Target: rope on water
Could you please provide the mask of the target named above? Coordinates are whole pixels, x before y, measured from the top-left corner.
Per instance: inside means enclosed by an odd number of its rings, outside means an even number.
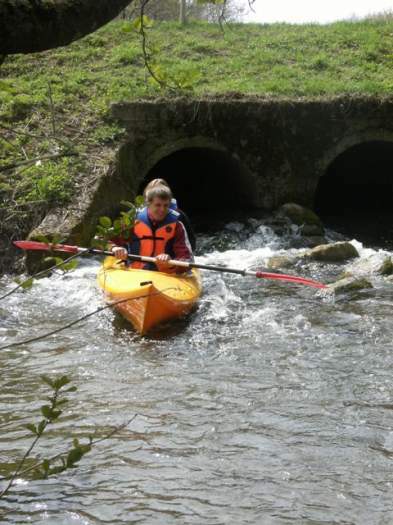
[[[95,310],[73,321],[62,327],[52,331],[39,336],[34,337],[26,340],[16,342],[0,347],[0,351],[3,350],[41,340],[61,332],[69,328],[106,309],[112,308],[118,304],[134,300],[142,299],[147,297],[151,297],[165,293],[166,291],[179,289],[175,287],[168,287],[164,289],[156,292],[155,292],[138,296],[132,298],[122,299],[106,305],[102,306]]]

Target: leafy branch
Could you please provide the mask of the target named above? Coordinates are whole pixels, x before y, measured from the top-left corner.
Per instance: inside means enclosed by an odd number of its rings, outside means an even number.
[[[109,433],[102,437],[94,440],[92,435],[88,437],[88,443],[82,444],[76,437],[72,441],[72,447],[51,457],[37,461],[29,467],[23,469],[26,462],[39,440],[43,435],[47,427],[57,421],[63,412],[62,408],[69,400],[59,395],[77,391],[76,386],[69,386],[64,389],[71,381],[69,377],[64,375],[56,379],[52,379],[47,376],[40,377],[44,383],[52,389],[52,394],[48,399],[50,403],[41,406],[41,413],[43,417],[37,424],[31,423],[24,425],[35,437],[20,461],[12,475],[0,478],[1,481],[9,481],[0,494],[0,499],[4,497],[10,490],[14,484],[17,477],[23,475],[30,474],[32,479],[46,479],[50,476],[64,472],[65,470],[75,468],[86,453],[90,452],[94,445],[110,438],[121,430],[125,428],[136,418],[138,414],[134,414],[130,419],[123,424],[112,429]]]
[[[65,259],[55,256],[53,251],[53,255],[45,258],[43,262],[50,263],[54,263],[53,265],[42,270],[34,274],[23,280],[17,277],[13,281],[18,285],[0,297],[0,301],[8,297],[20,289],[27,290],[31,288],[37,278],[50,275],[52,271],[59,270],[65,273],[75,270],[78,266],[78,261],[74,260],[81,255],[77,253]],[[54,245],[62,242],[62,236],[55,234],[50,239],[47,237],[42,235],[35,237],[35,240],[43,242],[49,245],[53,244]]]
[[[142,0],[140,6],[140,15],[131,23],[127,23],[123,25],[123,32],[130,32],[135,31],[141,36],[142,54],[145,68],[154,84],[158,85],[160,89],[167,90],[175,93],[184,90],[193,90],[193,85],[200,75],[197,69],[185,71],[180,71],[175,74],[170,74],[159,61],[159,49],[148,39],[148,30],[154,26],[154,20],[145,14],[146,7],[150,0]]]
[[[16,479],[37,443],[44,433],[48,425],[54,423],[62,413],[61,406],[68,402],[68,398],[59,399],[60,392],[64,387],[70,383],[70,379],[66,375],[53,380],[46,376],[42,376],[42,380],[53,389],[52,395],[49,399],[49,404],[41,406],[41,412],[43,419],[37,424],[30,423],[24,426],[35,436],[31,444],[18,464],[7,485],[0,494],[0,498],[4,497],[9,491],[13,485]],[[70,458],[69,466],[75,464],[74,459],[77,459],[74,452]],[[63,391],[64,393],[76,391],[76,387],[72,386]],[[49,464],[45,463],[45,472],[49,475]]]
[[[130,239],[132,228],[135,222],[136,215],[138,211],[144,204],[144,197],[140,195],[136,197],[134,202],[126,201],[121,201],[121,205],[126,207],[127,211],[121,211],[119,217],[113,220],[110,217],[102,216],[98,219],[98,223],[96,227],[96,234],[92,242],[92,246],[101,249],[106,249],[108,242],[117,237],[120,237],[125,240]]]

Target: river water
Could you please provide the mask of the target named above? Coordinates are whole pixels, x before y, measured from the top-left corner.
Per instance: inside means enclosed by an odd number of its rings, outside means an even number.
[[[286,271],[331,283],[346,269],[369,277],[374,288],[333,297],[308,287],[207,272],[203,274],[204,293],[197,310],[188,318],[157,329],[150,336],[141,338],[111,310],[105,310],[53,337],[1,351],[0,430],[1,474],[6,474],[32,441],[24,424],[39,420],[39,408],[48,392],[39,375],[68,374],[77,388],[58,423],[42,439],[35,455],[51,456],[65,449],[73,437],[102,436],[138,413],[131,425],[94,447],[77,468],[39,482],[20,478],[7,497],[0,501],[0,523],[85,524],[347,524],[393,524],[393,325],[392,321],[393,285],[372,271],[388,252],[354,242],[360,253],[360,260],[346,264],[300,263]],[[75,272],[39,280],[31,290],[14,294],[0,303],[0,346],[50,331],[90,312],[104,304],[95,281],[99,260],[84,260]],[[229,224],[219,235],[201,236],[199,262],[256,268],[264,265],[268,256],[297,253],[293,242],[296,232],[279,237],[266,223],[255,221]],[[10,278],[0,280],[1,293],[14,286]]]

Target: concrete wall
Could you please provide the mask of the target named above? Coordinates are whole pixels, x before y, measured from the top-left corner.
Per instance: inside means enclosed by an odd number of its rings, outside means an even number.
[[[153,166],[163,158],[185,148],[195,147],[208,148],[223,152],[237,160],[242,167],[243,185],[249,189],[249,206],[272,209],[285,202],[292,201],[312,206],[319,179],[333,160],[350,147],[363,142],[379,140],[393,141],[393,100],[379,101],[368,99],[339,98],[327,101],[269,101],[257,99],[224,99],[214,100],[191,100],[181,99],[172,101],[127,103],[113,105],[113,115],[126,127],[128,136],[120,151],[118,168],[120,179],[131,182],[135,190],[148,175]]]

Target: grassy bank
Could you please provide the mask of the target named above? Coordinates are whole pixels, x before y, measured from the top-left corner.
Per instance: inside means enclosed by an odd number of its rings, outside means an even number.
[[[113,22],[95,33],[67,47],[34,55],[8,57],[0,69],[0,197],[5,204],[2,211],[2,238],[19,225],[26,231],[53,206],[62,205],[71,199],[74,191],[88,185],[90,178],[106,168],[108,156],[123,131],[109,117],[110,102],[166,95],[156,83],[152,82],[144,69],[140,37],[123,22]],[[312,25],[297,26],[284,24],[266,25],[231,25],[222,33],[218,26],[200,22],[181,27],[176,23],[157,23],[148,30],[149,41],[153,44],[161,72],[181,84],[192,84],[192,93],[196,96],[230,93],[254,94],[269,97],[329,97],[342,94],[353,94],[383,97],[393,93],[393,19],[387,18],[357,22],[341,22],[326,26]]]

